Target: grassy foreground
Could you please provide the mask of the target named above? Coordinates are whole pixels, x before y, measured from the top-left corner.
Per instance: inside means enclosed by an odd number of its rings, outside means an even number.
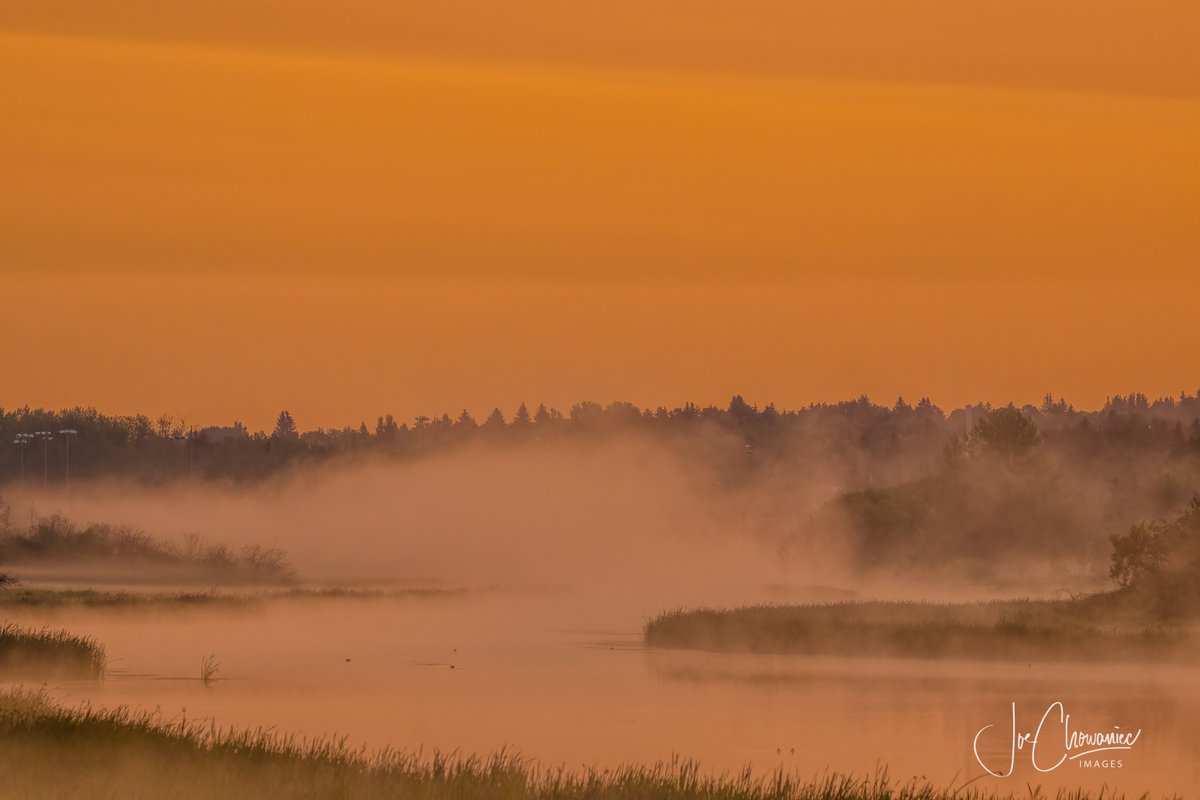
[[[1115,592],[1071,600],[1024,600],[953,604],[909,602],[862,602],[815,605],[767,605],[728,609],[703,608],[665,612],[645,623],[644,639],[647,646],[733,652],[1027,660],[1112,660],[1182,658],[1197,651],[1193,625],[1186,620],[1160,621],[1128,594]]]
[[[106,664],[106,656],[103,646],[90,637],[78,636],[62,630],[24,628],[14,624],[0,626],[0,679],[23,678],[46,678],[50,677],[99,679],[103,676]]]
[[[358,798],[444,798],[553,799],[662,798],[718,800],[964,800],[1002,797],[967,789],[956,792],[921,783],[893,784],[884,772],[862,779],[831,774],[809,782],[780,773],[762,779],[745,774],[707,778],[694,762],[680,761],[607,770],[570,772],[562,769],[539,769],[517,755],[502,753],[487,758],[356,751],[337,738],[305,743],[264,730],[217,730],[197,724],[163,721],[159,717],[122,708],[112,710],[70,709],[51,702],[45,694],[16,691],[0,697],[0,766],[5,796],[29,798],[211,798],[215,797]],[[1059,793],[1060,800],[1087,800],[1087,793]],[[1022,786],[1020,797],[1028,799],[1043,796]]]

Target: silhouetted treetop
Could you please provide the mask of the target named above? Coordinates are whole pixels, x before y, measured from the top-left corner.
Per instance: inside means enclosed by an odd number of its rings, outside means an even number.
[[[1008,463],[1013,464],[1026,460],[1040,443],[1041,439],[1036,423],[1013,405],[989,411],[977,422],[971,434],[971,442],[980,452],[996,456]]]
[[[277,418],[276,423],[272,436],[278,439],[294,439],[298,437],[297,427],[291,415],[287,410],[282,410]]]

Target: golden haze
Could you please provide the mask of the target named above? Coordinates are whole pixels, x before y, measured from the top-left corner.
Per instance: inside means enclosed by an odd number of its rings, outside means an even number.
[[[8,296],[0,346],[9,358],[1,404],[96,405],[111,411],[171,412],[203,424],[239,418],[258,428],[286,405],[305,427],[470,408],[620,398],[646,405],[725,401],[732,392],[789,406],[868,393],[880,400],[929,394],[939,403],[1030,401],[1051,390],[1090,407],[1112,392],[1193,389],[1200,243],[1200,59],[1188,51],[1198,13],[1187,3],[1097,6],[1087,17],[1016,4],[811,4],[762,4],[734,21],[716,4],[697,4],[683,21],[665,6],[583,5],[572,16],[532,1],[499,15],[357,1],[326,26],[331,9],[312,0],[276,26],[265,4],[154,8],[135,2],[102,19],[67,1],[13,8],[0,39],[0,131],[6,191],[0,194],[0,260]]]

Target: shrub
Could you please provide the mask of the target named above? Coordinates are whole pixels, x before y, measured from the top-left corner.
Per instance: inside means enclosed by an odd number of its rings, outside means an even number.
[[[1200,607],[1200,495],[1195,495],[1185,510],[1172,521],[1154,520],[1133,525],[1127,534],[1113,536],[1110,575],[1122,588],[1145,592],[1157,599],[1163,610],[1178,611]]]

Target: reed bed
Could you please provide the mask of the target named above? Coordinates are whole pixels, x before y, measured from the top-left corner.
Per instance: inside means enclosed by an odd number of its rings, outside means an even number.
[[[989,800],[1046,798],[1039,789],[1022,786],[1016,795],[998,794],[973,788],[940,788],[923,781],[894,782],[883,768],[866,777],[826,774],[809,779],[781,772],[759,777],[748,770],[734,774],[708,775],[696,762],[680,759],[648,765],[632,765],[611,769],[545,768],[509,751],[483,757],[439,753],[425,754],[355,749],[336,736],[307,741],[266,729],[223,729],[126,709],[68,708],[55,703],[44,693],[16,691],[0,696],[0,770],[8,794],[26,798],[207,798],[218,797],[373,798],[528,800],[631,800],[635,798],[665,798],[676,800]],[[1059,792],[1057,800],[1089,800],[1086,792]]]
[[[21,587],[17,588],[0,588],[0,607],[39,609],[68,608],[158,608],[169,607],[192,608],[219,608],[252,606],[261,603],[261,595],[254,593],[221,593],[213,591],[188,592],[184,591],[153,592],[114,590],[30,588]]]
[[[464,596],[469,590],[419,587],[384,589],[327,587],[294,587],[278,590],[266,589],[251,591],[208,590],[202,591],[151,591],[105,590],[89,588],[44,588],[19,586],[0,586],[0,608],[29,609],[145,609],[161,610],[178,609],[241,609],[262,607],[271,602],[318,600],[389,600],[450,598]]]
[[[736,608],[699,608],[664,611],[644,625],[644,643],[652,647],[781,654],[846,655],[1017,660],[1110,660],[1184,658],[1197,652],[1194,624],[1184,621],[1165,622],[1152,617],[1117,593],[1072,600],[1016,600],[953,604],[913,602],[859,602],[801,605],[761,605]]]
[[[76,635],[67,631],[48,628],[35,629],[22,627],[12,623],[0,626],[0,677],[8,679],[33,678],[77,678],[98,679],[104,676],[106,665],[106,657],[103,645],[89,637]]]

